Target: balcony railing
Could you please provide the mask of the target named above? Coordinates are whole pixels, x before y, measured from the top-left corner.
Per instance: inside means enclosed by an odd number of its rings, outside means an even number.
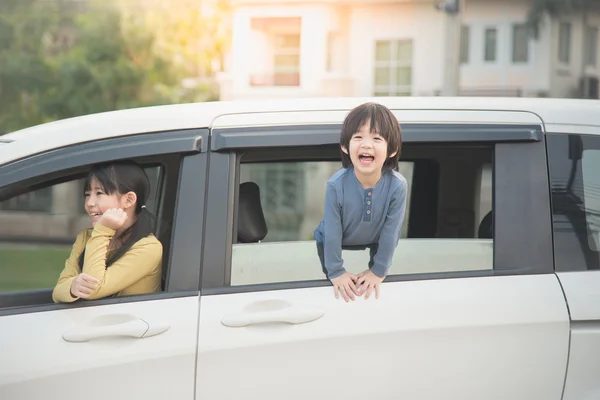
[[[473,97],[523,97],[523,90],[518,87],[474,87],[472,88],[463,88],[459,89],[458,96]],[[442,90],[436,90],[434,93],[435,96],[442,96]]]
[[[291,72],[289,73],[276,73],[254,74],[250,74],[250,86],[259,87],[284,86],[300,86],[300,72]]]

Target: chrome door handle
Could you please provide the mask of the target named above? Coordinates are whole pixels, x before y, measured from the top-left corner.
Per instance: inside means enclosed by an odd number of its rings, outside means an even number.
[[[87,326],[75,328],[68,331],[63,334],[63,339],[68,342],[85,342],[96,339],[114,337],[126,337],[138,339],[159,335],[167,331],[171,326],[166,323],[149,323],[142,319],[137,318],[126,322],[96,326]]]

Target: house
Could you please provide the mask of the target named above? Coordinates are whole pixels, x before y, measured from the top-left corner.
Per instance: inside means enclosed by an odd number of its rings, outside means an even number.
[[[226,62],[225,72],[219,76],[221,100],[293,97],[419,95],[441,95],[448,56],[447,23],[451,17],[435,7],[435,0],[233,0],[233,30],[231,50]],[[598,28],[600,24],[600,3],[590,10],[556,18],[544,16],[538,39],[534,39],[525,23],[531,4],[531,0],[462,0],[458,18],[461,25],[460,44],[456,47],[460,61],[460,76],[458,94],[490,96],[598,97]]]
[[[340,96],[406,96],[441,95],[449,59],[447,34],[449,18],[457,18],[461,35],[456,47],[460,63],[458,95],[471,96],[578,97],[598,98],[600,1],[589,10],[553,18],[545,15],[537,39],[532,38],[525,24],[531,0],[462,0],[459,16],[452,17],[436,8],[435,0],[233,0],[234,4],[232,44],[225,71],[219,76],[221,100]],[[45,226],[42,236],[48,239],[69,239],[88,222],[81,206],[81,187],[71,183],[59,188],[48,188],[0,203],[0,236],[30,236],[32,227]],[[306,199],[297,197],[303,187],[332,173],[341,165],[334,163],[316,170],[308,163],[295,163],[267,172],[261,165],[248,172],[248,179],[256,181],[269,194],[268,217],[278,222],[270,224],[282,238],[289,232],[298,230],[299,220],[305,220],[301,237],[309,237],[317,221],[298,218],[299,212],[320,215],[323,202],[322,194]],[[59,223],[43,224],[37,220],[41,213],[52,214]],[[411,163],[401,163],[401,171],[407,178],[412,175]],[[491,179],[487,169],[481,182],[487,186]]]

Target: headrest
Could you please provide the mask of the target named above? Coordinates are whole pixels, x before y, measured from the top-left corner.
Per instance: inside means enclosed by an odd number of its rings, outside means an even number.
[[[478,232],[478,238],[494,239],[493,238],[493,215],[491,210],[482,220],[479,227]]]
[[[240,185],[239,192],[238,221],[238,242],[243,243],[248,243],[257,242],[264,239],[267,235],[268,231],[261,204],[260,195],[260,190],[257,184],[253,182],[245,182]]]

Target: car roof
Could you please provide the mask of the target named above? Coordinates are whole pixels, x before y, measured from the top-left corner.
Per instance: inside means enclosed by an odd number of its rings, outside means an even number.
[[[576,99],[469,97],[391,97],[369,98],[341,98],[284,99],[204,102],[135,108],[80,116],[39,125],[13,132],[0,137],[0,165],[32,155],[75,144],[107,138],[154,132],[220,127],[304,124],[340,123],[350,109],[365,102],[375,101],[385,105],[394,111],[400,122],[511,123],[540,123],[566,126],[573,125],[595,127],[600,126],[600,101]]]

